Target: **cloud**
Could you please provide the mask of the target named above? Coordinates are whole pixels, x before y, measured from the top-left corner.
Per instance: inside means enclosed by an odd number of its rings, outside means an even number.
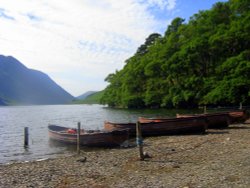
[[[37,16],[32,13],[28,13],[26,14],[29,19],[33,21],[41,21],[42,19],[41,18]]]
[[[167,9],[167,10],[171,10],[175,8],[176,4],[176,0],[148,0],[144,1],[141,1],[146,3],[148,7],[153,7],[151,6],[159,8],[162,10]]]
[[[0,9],[0,17],[5,18],[3,19],[15,20],[14,17],[10,16],[7,14],[5,9],[1,8]]]
[[[152,33],[161,31],[163,26],[166,28],[167,18],[162,20],[158,20],[150,8],[158,9],[158,11],[172,10],[175,5],[175,0],[148,0],[144,1],[136,0],[124,0],[120,1],[114,0],[76,0],[72,1],[62,0],[41,0],[37,1],[23,0],[0,0],[0,36],[0,53],[14,56],[28,67],[45,72],[64,88],[71,93],[75,95],[79,95],[88,90],[100,90],[105,88],[104,78],[110,73],[122,68],[125,60],[132,56],[148,35]]]

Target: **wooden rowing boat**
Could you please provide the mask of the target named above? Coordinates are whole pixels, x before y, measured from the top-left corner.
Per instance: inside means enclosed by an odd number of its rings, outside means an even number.
[[[207,125],[206,120],[203,118],[195,118],[189,117],[187,118],[172,118],[167,120],[169,121],[159,122],[153,122],[155,121],[142,123],[141,122],[141,126],[142,136],[147,136],[166,135],[187,134],[199,133],[203,133],[206,131]],[[106,121],[104,124],[104,129],[108,130],[129,129],[129,135],[131,136],[135,136],[136,134],[136,123],[115,123]]]
[[[242,123],[246,121],[249,117],[249,115],[246,110],[239,110],[235,111],[232,111],[216,113],[197,114],[178,114],[175,116],[179,118],[188,117],[200,117],[202,116],[207,118],[208,124],[208,128],[225,128],[229,126],[229,124],[240,123]],[[160,121],[160,119],[157,120]]]
[[[234,124],[235,123],[244,123],[249,117],[249,115],[246,110],[240,110],[236,111],[232,111],[228,112],[228,113],[230,117],[230,123]]]
[[[149,117],[151,118],[145,117],[139,117],[138,120],[140,123],[144,123],[157,122],[163,122],[168,120],[172,118],[157,117],[153,118]]]
[[[118,146],[128,139],[128,130],[124,129],[118,130],[109,131],[105,130],[87,130],[81,129],[80,136],[80,145],[84,146],[97,147],[107,147]],[[49,125],[48,128],[49,135],[50,139],[69,144],[76,144],[77,142],[77,133],[76,129],[68,128],[55,125]]]
[[[228,113],[224,112],[225,113],[215,113],[197,114],[176,114],[176,117],[179,118],[192,117],[196,118],[203,117],[207,119],[207,125],[209,129],[225,128],[228,127],[231,122],[231,119]]]

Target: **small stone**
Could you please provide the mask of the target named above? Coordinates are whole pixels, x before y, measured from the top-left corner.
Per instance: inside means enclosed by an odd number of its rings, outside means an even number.
[[[171,167],[175,168],[180,168],[180,166],[176,164]]]
[[[145,158],[152,158],[152,156],[150,156],[147,152],[143,152],[144,159]]]
[[[76,160],[78,161],[76,162],[83,162],[81,163],[86,162],[87,158],[85,157],[81,159]]]

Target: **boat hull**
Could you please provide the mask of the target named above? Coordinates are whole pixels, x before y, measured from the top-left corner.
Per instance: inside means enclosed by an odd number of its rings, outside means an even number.
[[[237,111],[233,111],[229,112],[228,113],[230,117],[230,123],[233,124],[240,123],[244,123],[249,117],[249,115],[246,110],[241,110]]]
[[[115,130],[113,131],[85,131],[81,131],[80,136],[80,145],[82,146],[95,147],[109,147],[118,146],[128,139],[128,130]],[[77,144],[77,134],[71,134],[67,133],[68,128],[55,125],[50,125],[48,126],[49,132],[49,136],[51,140],[54,140],[62,143],[71,144]]]
[[[209,129],[214,129],[227,128],[229,125],[231,121],[230,119],[231,119],[228,113],[212,113],[210,114],[191,114],[186,115],[178,114],[176,115],[178,119],[179,118],[192,117],[197,118],[202,117],[206,118],[207,122],[207,125]]]
[[[142,122],[141,125],[142,136],[148,136],[167,135],[173,135],[186,134],[203,133],[206,131],[207,125],[206,120],[203,118],[172,118],[167,121],[161,122]],[[105,122],[104,127],[106,130],[110,130],[125,129],[123,128],[129,129],[129,135],[131,136],[135,136],[136,134],[136,124],[134,123],[119,123]]]

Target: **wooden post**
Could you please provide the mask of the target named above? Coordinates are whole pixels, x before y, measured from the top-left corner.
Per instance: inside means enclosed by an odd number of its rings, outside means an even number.
[[[139,146],[139,154],[140,160],[144,160],[143,147],[143,142],[141,132],[141,126],[140,122],[137,122],[136,125],[136,133],[137,137],[136,138],[137,146]]]
[[[207,113],[207,109],[205,104],[204,109],[204,114]]]
[[[239,109],[242,110],[242,102],[240,102],[240,106]]]
[[[28,147],[29,143],[29,136],[28,127],[25,127],[24,130],[24,147]]]
[[[81,128],[81,124],[82,123],[78,122],[77,129],[77,154],[80,154],[80,134]]]

